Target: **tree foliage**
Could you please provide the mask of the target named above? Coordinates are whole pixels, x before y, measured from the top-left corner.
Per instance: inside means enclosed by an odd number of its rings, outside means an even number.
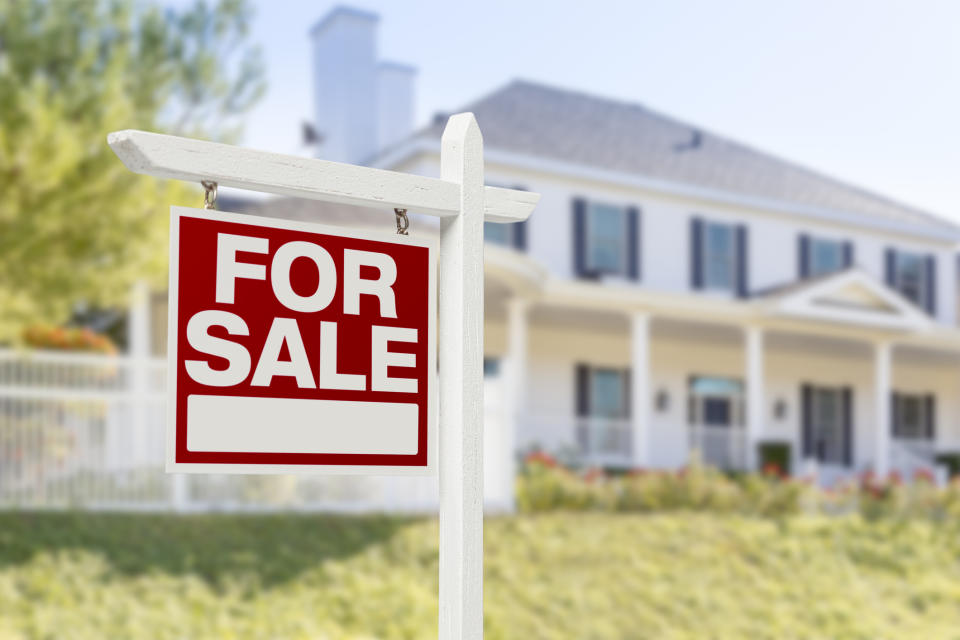
[[[227,140],[239,132],[239,118],[262,93],[264,85],[260,51],[247,41],[251,11],[244,0],[219,0],[212,6],[201,0],[181,12],[127,0],[18,0],[0,3],[0,343],[17,339],[25,325],[36,322],[63,322],[79,304],[102,306],[122,304],[136,279],[145,278],[159,284],[166,269],[167,208],[171,204],[197,204],[197,188],[129,173],[105,144],[108,131],[137,128]]]

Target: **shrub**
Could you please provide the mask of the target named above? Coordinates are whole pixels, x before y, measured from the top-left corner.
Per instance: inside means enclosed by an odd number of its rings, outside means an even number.
[[[960,477],[945,488],[937,487],[931,471],[920,471],[906,484],[896,472],[881,480],[868,471],[857,481],[822,489],[809,482],[788,477],[775,465],[769,463],[761,473],[747,473],[731,476],[693,460],[689,467],[676,471],[635,470],[624,474],[610,475],[597,468],[578,472],[568,469],[546,454],[536,453],[526,457],[517,485],[517,502],[520,512],[577,511],[663,512],[686,510],[780,518],[802,512],[839,515],[859,512],[867,520],[915,519],[919,518],[941,520],[960,518]]]

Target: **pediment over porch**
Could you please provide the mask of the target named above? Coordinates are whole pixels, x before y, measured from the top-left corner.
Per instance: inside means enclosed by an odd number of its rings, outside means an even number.
[[[770,314],[804,320],[811,320],[897,331],[922,331],[930,328],[932,323],[928,315],[896,291],[883,284],[861,269],[855,268],[822,277],[802,281],[761,294],[759,299],[764,300]]]

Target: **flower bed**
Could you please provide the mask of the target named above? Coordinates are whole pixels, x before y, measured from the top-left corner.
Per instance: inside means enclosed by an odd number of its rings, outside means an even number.
[[[960,516],[960,482],[955,481],[943,488],[937,487],[931,473],[922,470],[907,484],[895,473],[882,480],[868,473],[853,482],[826,489],[814,486],[809,480],[788,477],[775,465],[767,465],[761,473],[730,475],[695,462],[679,471],[634,470],[623,474],[610,474],[596,468],[576,470],[565,467],[546,453],[539,452],[526,456],[517,484],[517,505],[522,512],[583,511],[650,512],[692,510],[774,517],[800,513],[842,514],[858,511],[867,519],[921,517],[939,519]]]

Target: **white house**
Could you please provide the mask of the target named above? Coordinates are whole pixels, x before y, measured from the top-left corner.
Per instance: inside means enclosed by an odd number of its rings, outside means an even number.
[[[781,455],[794,471],[811,459],[830,477],[865,470],[906,472],[960,449],[960,331],[957,326],[957,225],[633,104],[517,80],[460,109],[476,114],[484,135],[488,184],[527,188],[543,194],[536,213],[526,224],[486,226],[486,350],[488,375],[498,378],[508,402],[503,415],[517,451],[541,448],[589,466],[674,468],[685,465],[695,449],[710,463],[730,469],[750,468]],[[439,140],[444,119],[410,134],[414,70],[376,62],[376,15],[338,8],[313,28],[318,129],[335,158],[426,175],[439,175]],[[312,216],[318,205],[281,200],[259,208],[272,215]],[[391,219],[378,212],[352,218],[388,229]],[[402,112],[384,117],[390,104]]]

